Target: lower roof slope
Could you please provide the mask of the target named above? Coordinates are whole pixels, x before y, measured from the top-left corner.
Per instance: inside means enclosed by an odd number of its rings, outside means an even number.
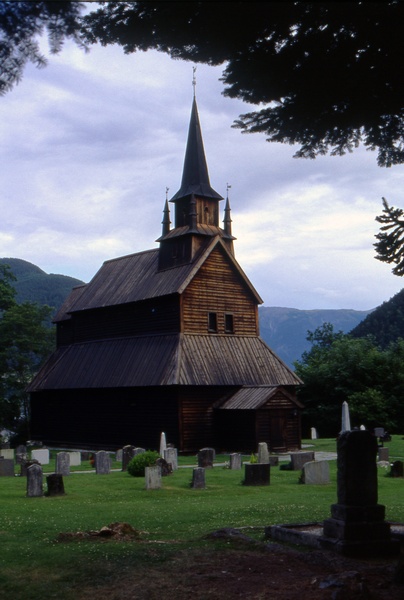
[[[183,385],[187,386],[300,385],[301,381],[273,352],[260,337],[207,335],[172,334],[165,335],[130,337],[89,342],[62,347],[57,350],[32,381],[27,390],[31,392],[44,390],[129,387],[148,386]]]

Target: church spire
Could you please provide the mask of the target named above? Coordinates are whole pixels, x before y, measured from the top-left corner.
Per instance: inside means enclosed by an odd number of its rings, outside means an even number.
[[[201,130],[195,95],[193,101],[184,162],[181,187],[171,199],[173,202],[194,194],[203,198],[222,200],[223,198],[211,187],[210,183]]]

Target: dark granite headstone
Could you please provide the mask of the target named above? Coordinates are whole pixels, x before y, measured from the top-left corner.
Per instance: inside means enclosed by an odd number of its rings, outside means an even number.
[[[60,474],[51,474],[46,477],[47,483],[47,496],[51,496],[64,495],[65,493],[63,480],[63,476]]]
[[[265,486],[270,484],[270,467],[269,463],[254,463],[252,464],[245,464],[245,474],[244,485],[249,486]]]
[[[36,497],[43,496],[43,472],[42,468],[40,464],[33,464],[27,468],[27,497]]]
[[[310,462],[315,460],[315,453],[312,451],[305,452],[298,452],[290,454],[291,460],[291,469],[300,471],[303,467],[305,463]]]
[[[14,460],[1,457],[0,458],[0,476],[14,476]]]
[[[205,476],[205,469],[202,467],[198,467],[193,469],[193,474],[191,486],[194,489],[205,489],[206,487]]]
[[[392,463],[390,472],[390,476],[396,478],[403,478],[404,476],[404,463],[401,461],[397,460]]]
[[[374,435],[365,430],[354,430],[345,432],[339,436],[337,444],[337,495],[338,503],[331,506],[331,518],[324,520],[322,545],[346,555],[355,556],[379,556],[397,553],[399,544],[391,540],[390,524],[385,521],[385,507],[377,503],[378,499],[376,458],[378,449],[377,440]]]
[[[198,467],[205,468],[213,468],[213,464],[215,457],[216,454],[214,449],[212,448],[207,447],[200,450],[199,451],[197,456],[198,460]]]

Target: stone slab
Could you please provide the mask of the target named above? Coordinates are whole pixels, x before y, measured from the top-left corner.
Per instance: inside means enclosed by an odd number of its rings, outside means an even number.
[[[37,460],[41,465],[49,464],[49,450],[47,449],[37,449],[31,451],[31,457],[33,460]]]
[[[303,467],[302,472],[302,483],[310,485],[324,485],[330,483],[330,476],[329,465],[328,461],[311,461],[306,463]]]
[[[312,450],[308,452],[298,452],[290,454],[292,470],[298,470],[300,471],[307,462],[315,461],[315,454]]]
[[[0,477],[9,476],[14,477],[14,460],[12,459],[0,457]]]
[[[68,453],[70,457],[70,466],[80,466],[81,464],[81,452],[77,451],[70,451]]]

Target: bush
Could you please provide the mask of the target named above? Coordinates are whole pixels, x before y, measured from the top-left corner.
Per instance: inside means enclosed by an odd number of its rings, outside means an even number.
[[[139,454],[132,458],[128,465],[127,469],[130,475],[136,477],[140,477],[145,475],[145,467],[155,466],[157,460],[160,456],[158,452],[154,451],[146,451],[143,453]]]

